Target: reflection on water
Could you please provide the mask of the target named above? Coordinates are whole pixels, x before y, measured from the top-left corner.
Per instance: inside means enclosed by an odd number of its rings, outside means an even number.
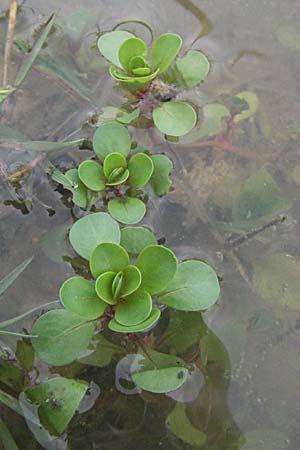
[[[91,46],[98,28],[105,30],[128,18],[140,18],[154,26],[155,34],[173,30],[182,35],[185,42],[203,50],[211,60],[212,70],[206,82],[185,97],[200,106],[226,102],[231,96],[244,91],[255,93],[259,103],[254,116],[235,125],[226,144],[202,147],[197,141],[177,144],[159,142],[157,149],[170,155],[175,163],[174,191],[153,205],[145,220],[176,252],[180,258],[193,257],[203,258],[213,265],[221,278],[222,296],[217,306],[204,315],[206,326],[198,316],[175,313],[169,318],[165,317],[155,335],[160,351],[173,351],[195,362],[202,375],[190,384],[191,392],[168,396],[145,393],[125,396],[114,385],[116,362],[123,356],[118,353],[104,366],[75,364],[59,370],[61,374],[94,381],[102,390],[92,409],[74,418],[68,434],[70,449],[137,449],[278,450],[299,448],[299,390],[300,376],[299,339],[300,331],[299,284],[300,264],[299,215],[300,156],[299,139],[299,32],[300,6],[296,0],[281,1],[277,0],[244,2],[237,0],[201,2],[197,0],[135,1],[89,1],[43,2],[28,0],[18,14],[16,35],[30,44],[34,41],[35,28],[55,10],[59,10],[59,20],[55,31],[23,86],[0,109],[1,137],[56,140],[92,135],[92,130],[82,127],[83,123],[104,105],[120,105],[124,99],[108,77],[106,65]],[[34,254],[33,262],[1,299],[1,319],[5,319],[56,298],[59,284],[73,273],[73,268],[61,257],[73,255],[64,238],[72,217],[61,201],[61,194],[51,189],[42,169],[37,166],[20,187],[20,194],[28,203],[29,215],[3,202],[14,199],[4,183],[0,185],[1,278],[20,262]],[[41,449],[23,425],[22,420],[8,410],[2,410],[6,420],[12,425],[21,449]],[[1,148],[0,153],[1,167],[10,168],[28,163],[30,155]],[[86,157],[85,152],[72,149],[57,155],[53,162],[69,167]],[[15,47],[9,74],[12,79],[22,58],[22,53]],[[0,366],[1,383],[14,395],[18,394],[19,385],[9,385]],[[2,54],[7,19],[0,15],[0,49]],[[14,340],[1,340],[4,346],[14,346]],[[0,9],[5,10],[8,2],[1,0]],[[139,33],[146,33],[141,26],[135,25]],[[135,136],[140,140],[143,135],[139,130]],[[280,219],[282,213],[287,217],[283,223]],[[48,369],[39,367],[44,376]],[[49,217],[49,207],[56,213]],[[246,239],[235,239],[246,234]]]

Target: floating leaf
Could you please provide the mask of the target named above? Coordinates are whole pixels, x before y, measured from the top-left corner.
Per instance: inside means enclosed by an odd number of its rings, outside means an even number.
[[[78,175],[78,170],[76,169],[71,169],[66,172],[65,176],[71,183],[71,187],[66,187],[65,183],[63,185],[64,187],[71,191],[73,195],[72,198],[73,202],[77,205],[82,208],[86,208],[88,203],[87,196],[87,192],[86,188],[80,179]]]
[[[35,323],[32,329],[32,334],[39,336],[31,342],[38,357],[49,365],[61,366],[70,363],[82,354],[86,350],[94,332],[95,328],[94,324],[85,322],[82,317],[68,311],[56,309],[48,312],[41,316]]]
[[[250,117],[254,115],[258,107],[259,103],[258,97],[255,93],[248,91],[243,91],[239,93],[234,96],[236,97],[247,102],[249,106],[249,109],[245,110],[238,114],[233,119],[235,123],[237,123]]]
[[[26,389],[25,394],[30,401],[38,404],[38,413],[41,423],[51,434],[58,435],[62,434],[65,430],[75,413],[88,388],[88,383],[81,381],[77,381],[61,377],[56,377],[43,382],[36,386]]]
[[[97,246],[92,253],[90,260],[90,266],[91,272],[94,278],[96,278],[100,275],[106,272],[113,272],[117,273],[121,271],[126,268],[129,264],[129,257],[125,249],[121,246],[114,243],[109,243],[105,242]]]
[[[73,277],[66,280],[62,285],[60,289],[60,298],[62,303],[66,309],[84,318],[92,320],[102,316],[107,305],[98,297],[93,283],[81,277]]]
[[[196,86],[205,79],[209,71],[210,65],[208,60],[206,56],[202,52],[194,50],[190,50],[181,58],[177,58],[176,62],[176,66],[180,73],[184,81],[185,86],[188,88],[192,88]]]
[[[1,280],[0,281],[0,295],[2,295],[18,277],[27,267],[30,264],[34,257],[30,257],[24,261],[20,264],[7,275]]]
[[[104,242],[109,242],[120,243],[120,231],[118,223],[106,213],[94,213],[80,219],[71,227],[69,238],[72,245],[76,252],[85,259],[89,259],[95,247]]]
[[[135,255],[139,254],[144,248],[148,246],[157,244],[157,241],[153,233],[149,230],[143,227],[131,227],[129,226],[121,229],[121,245],[126,249],[128,253]]]
[[[127,129],[120,123],[116,121],[108,121],[101,124],[97,129],[94,134],[93,139],[93,146],[94,150],[100,161],[104,161],[105,157],[109,154],[114,152],[123,154],[125,157],[129,154],[131,146],[131,142],[129,133]]]
[[[143,153],[137,153],[129,159],[128,167],[130,175],[128,181],[130,186],[134,188],[138,188],[144,186],[148,182],[152,175],[154,166],[152,161],[150,157]]]
[[[140,288],[152,294],[157,294],[167,287],[174,277],[177,270],[177,259],[174,253],[169,249],[165,247],[157,245],[151,245],[143,249],[136,261],[136,266],[140,269],[142,276],[142,282]]]
[[[182,136],[186,134],[193,129],[197,121],[197,116],[195,111],[192,106],[185,102],[173,101],[163,103],[158,107],[154,108],[153,113],[153,118],[155,126],[163,133],[167,135],[174,136]]]
[[[119,48],[118,56],[122,67],[129,72],[133,68],[131,64],[132,59],[136,57],[145,56],[147,49],[144,41],[140,39],[135,37],[131,37],[124,41]]]
[[[182,441],[193,447],[201,448],[206,444],[207,438],[206,434],[192,425],[187,416],[185,410],[185,404],[178,403],[173,410],[168,416],[166,420],[166,425],[169,430]]]
[[[108,325],[109,329],[116,332],[125,333],[135,333],[145,331],[156,323],[159,318],[161,314],[160,310],[155,308],[153,308],[151,313],[149,317],[143,322],[139,324],[131,326],[124,326],[119,323],[114,319],[111,320]]]
[[[119,49],[123,42],[130,38],[134,36],[130,33],[125,31],[117,31],[107,32],[100,37],[97,44],[99,50],[103,56],[113,64],[117,66],[121,67],[119,59]]]
[[[146,208],[144,203],[140,199],[136,198],[125,197],[121,199],[113,199],[109,200],[108,206],[108,210],[112,217],[122,223],[127,224],[136,224],[142,220],[146,212]]]
[[[152,66],[153,70],[159,69],[159,74],[165,71],[176,57],[182,45],[182,40],[180,36],[176,34],[166,33],[162,34],[154,41],[152,49]]]
[[[95,161],[91,160],[86,160],[81,163],[78,168],[78,174],[81,181],[86,187],[93,191],[101,191],[105,189],[105,179],[102,166]]]
[[[214,304],[217,300],[219,296],[220,290],[218,279],[213,269],[208,265],[200,261],[194,260],[189,260],[179,264],[177,273],[172,281],[167,287],[167,292],[160,296],[157,301],[162,304],[168,305],[169,307],[186,311],[194,311],[205,310]]]
[[[188,371],[183,360],[175,356],[161,353],[151,350],[144,355],[144,359],[137,359],[133,364],[131,368],[131,375],[134,382],[141,388],[148,391],[156,393],[164,393],[172,391],[179,388],[186,380],[188,375]]]
[[[118,304],[115,315],[115,320],[122,325],[129,327],[139,324],[145,321],[150,315],[152,308],[152,300],[150,295],[146,292],[142,290],[138,290],[131,295],[125,298],[122,302]]]
[[[173,168],[173,164],[171,160],[167,156],[163,155],[152,155],[151,157],[153,164],[154,168],[153,169],[153,173],[149,182],[149,184],[155,194],[160,196],[166,194],[172,184],[172,182],[169,177],[170,173]]]

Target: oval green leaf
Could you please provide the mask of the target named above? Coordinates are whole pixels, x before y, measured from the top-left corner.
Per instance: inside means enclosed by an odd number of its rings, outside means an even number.
[[[66,280],[62,285],[60,289],[60,300],[66,309],[84,318],[93,320],[101,316],[104,312],[107,305],[98,297],[93,283],[81,277],[73,277]]]
[[[154,70],[159,69],[159,74],[165,71],[176,57],[182,45],[182,40],[179,35],[170,33],[162,34],[155,40],[152,49],[152,67]]]
[[[139,324],[131,326],[124,326],[119,323],[114,319],[111,320],[108,325],[108,328],[113,331],[123,333],[132,333],[141,332],[146,330],[154,325],[160,317],[161,313],[159,309],[153,308],[151,313],[149,317],[143,322]]]
[[[143,40],[135,37],[131,37],[124,41],[119,48],[118,56],[121,64],[123,68],[129,72],[131,69],[131,65],[130,65],[132,58],[139,57],[143,58],[146,54],[147,49],[145,44]]]
[[[144,186],[150,179],[153,172],[153,163],[150,157],[143,153],[138,153],[133,155],[129,161],[128,165],[129,173],[129,185],[134,188],[138,188]]]
[[[189,50],[183,58],[178,58],[176,61],[176,65],[184,81],[184,85],[188,88],[192,88],[198,85],[202,81],[203,81],[209,72],[210,64],[206,56],[202,52],[194,50]]]
[[[172,281],[167,287],[167,292],[158,298],[157,302],[179,310],[188,311],[194,311],[205,310],[214,304],[218,299],[220,292],[219,282],[215,272],[209,265],[197,260],[189,260],[179,264],[177,273]]]
[[[121,245],[126,249],[128,253],[135,255],[139,254],[144,248],[148,246],[157,244],[157,240],[152,232],[146,228],[142,227],[132,227],[128,226],[121,230]]]
[[[182,136],[186,134],[193,129],[197,121],[197,115],[195,111],[191,105],[185,102],[173,101],[168,102],[164,102],[161,106],[157,107],[153,110],[153,118],[155,126],[163,133],[167,135],[174,136]]]
[[[78,174],[81,181],[85,186],[91,190],[96,191],[101,191],[105,189],[105,179],[102,166],[95,161],[91,160],[86,160],[81,163],[78,168]]]
[[[69,169],[65,174],[66,177],[70,180],[74,187],[70,188],[67,188],[72,192],[73,196],[72,199],[74,203],[75,204],[81,208],[86,208],[87,206],[87,192],[86,188],[80,179],[78,175],[78,170],[76,169]]]
[[[93,139],[93,146],[94,150],[100,161],[104,161],[106,156],[111,153],[120,153],[126,157],[129,153],[131,148],[131,141],[129,133],[127,129],[120,123],[116,121],[108,121],[101,124],[97,129],[94,134]]]
[[[94,332],[95,328],[94,324],[85,322],[82,317],[63,309],[56,309],[48,312],[41,316],[34,324],[32,330],[32,334],[39,336],[32,340],[33,347],[38,357],[49,365],[60,366],[70,363],[80,356],[87,348]]]
[[[120,243],[120,229],[118,223],[106,213],[94,213],[80,219],[71,227],[69,238],[72,245],[76,252],[85,259],[89,260],[93,250],[98,245],[105,242],[109,242]]]
[[[103,34],[98,40],[98,48],[101,54],[114,65],[121,67],[118,54],[119,54],[119,49],[123,42],[134,35],[126,31],[118,30]]]
[[[122,223],[127,224],[135,224],[141,221],[146,213],[146,209],[145,205],[141,200],[137,198],[132,198],[126,197],[122,199],[113,199],[109,200],[108,206],[108,210],[112,217]]]
[[[92,253],[90,260],[90,269],[92,274],[94,278],[98,278],[102,274],[106,272],[113,272],[117,273],[122,270],[126,268],[129,264],[129,257],[125,249],[119,245],[112,243],[102,243],[96,247]]]
[[[136,266],[130,265],[123,270],[123,277],[124,275],[122,287],[120,293],[120,297],[124,297],[129,295],[136,291],[139,287],[141,283],[141,274],[139,270]]]
[[[114,152],[107,155],[104,161],[103,165],[104,175],[108,178],[109,178],[113,170],[118,168],[122,168],[126,169],[127,166],[126,159],[123,154]]]
[[[152,308],[152,300],[150,294],[142,290],[138,290],[119,303],[118,304],[115,315],[115,320],[120,324],[126,326],[134,326],[139,324],[145,321],[150,316]]]
[[[142,282],[140,288],[152,294],[157,294],[167,287],[174,277],[177,270],[177,259],[174,253],[169,249],[165,247],[157,245],[152,245],[143,249],[136,261],[136,266],[139,268],[142,275]]]
[[[99,297],[105,302],[109,304],[115,304],[116,302],[113,297],[112,289],[112,285],[116,274],[117,273],[110,271],[103,273],[97,278],[95,286],[96,292],[98,296]]]
[[[169,367],[171,368],[157,369],[147,371],[139,372],[132,374],[132,379],[134,383],[144,390],[149,391],[155,393],[164,393],[176,390],[186,381],[188,374],[188,369],[181,367]]]

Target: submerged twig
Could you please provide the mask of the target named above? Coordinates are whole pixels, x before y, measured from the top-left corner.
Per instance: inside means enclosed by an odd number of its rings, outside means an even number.
[[[10,3],[10,7],[8,27],[7,32],[5,46],[4,54],[3,69],[3,74],[2,83],[4,87],[7,85],[8,81],[8,70],[10,58],[10,55],[13,42],[13,37],[16,19],[17,7],[17,1],[15,0],[11,0]]]

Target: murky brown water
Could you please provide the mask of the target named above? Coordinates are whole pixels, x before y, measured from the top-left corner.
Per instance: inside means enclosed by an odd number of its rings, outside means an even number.
[[[33,140],[56,140],[92,134],[81,127],[90,115],[105,105],[120,105],[122,97],[109,78],[106,64],[91,47],[96,29],[105,30],[128,18],[143,19],[152,25],[156,34],[167,31],[181,33],[187,48],[203,31],[208,33],[194,43],[194,47],[203,50],[211,60],[212,70],[204,84],[184,97],[200,105],[222,101],[228,96],[244,91],[255,92],[260,102],[256,113],[234,129],[231,143],[237,151],[216,151],[206,148],[161,143],[158,150],[168,153],[175,163],[174,191],[151,205],[145,221],[181,257],[201,257],[214,266],[222,278],[220,302],[203,317],[212,334],[208,343],[200,339],[200,347],[207,347],[213,366],[196,400],[182,407],[189,424],[171,422],[170,415],[179,404],[165,396],[126,396],[116,391],[113,382],[115,364],[89,373],[102,390],[94,408],[75,419],[69,434],[69,449],[134,449],[281,450],[300,450],[300,388],[300,225],[300,158],[300,83],[300,5],[298,1],[260,0],[228,0],[194,1],[194,8],[188,0],[143,1],[44,1],[27,0],[18,15],[16,35],[32,43],[33,30],[55,10],[59,15],[57,29],[49,39],[44,55],[50,55],[61,71],[49,72],[42,60],[31,71],[24,84],[0,112],[0,124]],[[2,201],[11,199],[4,185],[0,187],[0,230],[1,278],[24,259],[34,255],[34,261],[1,298],[0,311],[2,321],[57,297],[60,283],[74,273],[70,265],[61,258],[72,253],[61,237],[72,219],[70,212],[61,202],[59,194],[51,189],[42,169],[36,168],[24,186],[24,195],[33,205],[32,211],[25,215],[11,206],[5,206]],[[237,220],[240,196],[250,176],[252,185],[272,183],[271,195],[262,188],[253,201],[246,205],[244,221]],[[287,216],[285,221],[269,227],[241,243],[227,244],[233,232],[246,232],[266,225],[280,214]],[[23,450],[39,449],[18,419],[7,413],[11,423],[15,420],[20,430],[16,439]],[[0,148],[0,160],[9,167],[14,161],[30,161],[30,155]],[[69,150],[55,160],[70,164],[83,158],[84,152]],[[9,74],[12,79],[22,56],[15,48]],[[267,206],[274,200],[274,206],[267,215],[256,211],[264,195]],[[2,55],[6,21],[0,19],[0,49]],[[207,433],[207,444],[202,444],[194,429]],[[65,369],[65,374],[81,373],[77,365]],[[50,218],[44,203],[56,212]],[[0,10],[7,8],[7,2],[0,0]],[[14,340],[0,340],[6,345],[14,345]],[[192,329],[188,326],[181,331],[188,335]],[[138,140],[143,139],[143,131],[135,134]]]

